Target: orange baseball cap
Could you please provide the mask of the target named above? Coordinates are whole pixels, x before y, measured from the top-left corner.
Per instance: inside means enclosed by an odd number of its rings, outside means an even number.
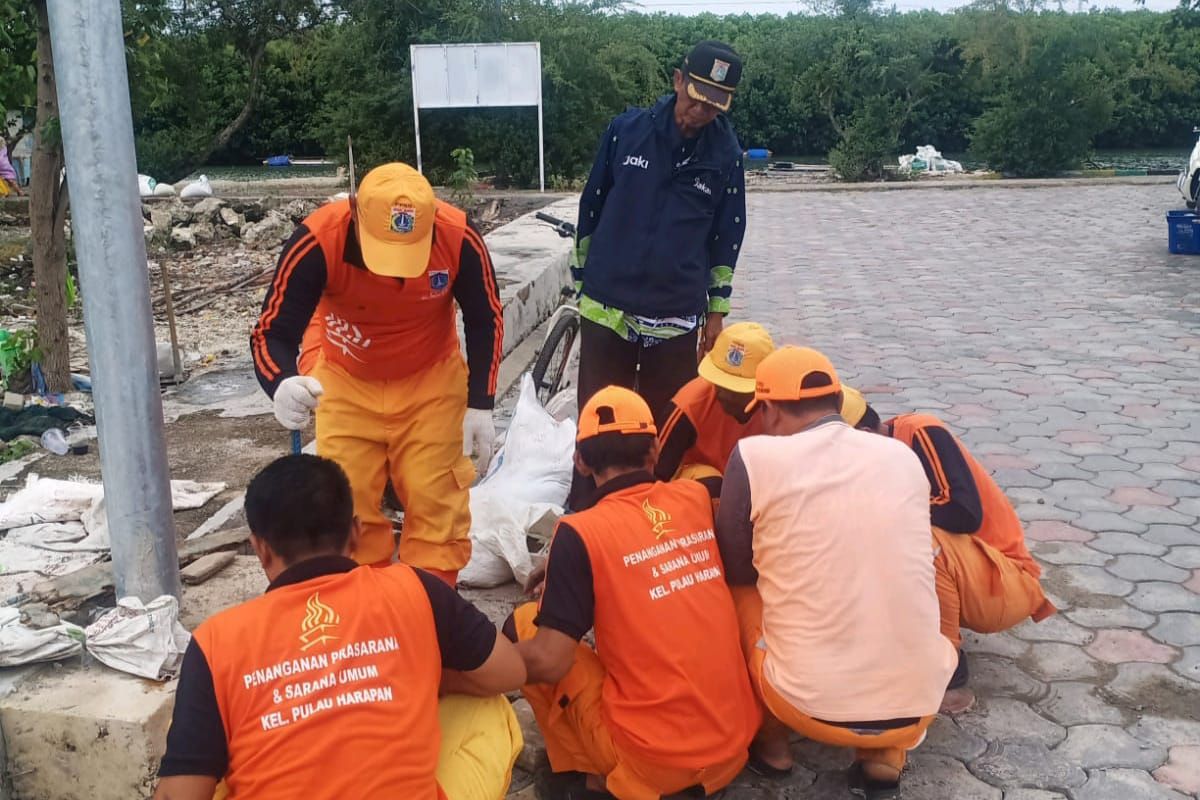
[[[784,401],[810,399],[831,395],[841,391],[841,384],[831,361],[816,349],[788,345],[778,349],[764,359],[756,371],[755,398],[746,406],[749,413],[760,401]]]
[[[388,163],[371,170],[359,185],[355,197],[358,236],[364,263],[371,272],[385,277],[412,278],[423,274],[427,269],[432,243],[436,204],[434,192],[427,179],[413,168],[403,163]]]
[[[755,392],[755,372],[759,365],[775,348],[768,332],[761,325],[751,322],[741,322],[723,329],[711,350],[699,364],[698,374],[713,385],[743,394]]]
[[[657,430],[649,407],[643,398],[632,390],[618,386],[607,386],[591,397],[580,412],[577,436],[577,441],[582,441],[604,433],[639,434],[657,435]]]

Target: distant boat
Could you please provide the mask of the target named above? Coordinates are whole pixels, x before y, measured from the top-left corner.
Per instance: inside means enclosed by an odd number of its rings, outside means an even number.
[[[332,165],[336,162],[326,159],[300,158],[294,158],[289,155],[276,155],[263,159],[262,164],[269,167],[306,166],[323,166]]]

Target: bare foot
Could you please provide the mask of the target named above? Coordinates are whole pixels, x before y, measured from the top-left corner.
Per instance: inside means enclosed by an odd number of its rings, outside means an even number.
[[[974,693],[971,689],[965,687],[947,690],[939,709],[940,714],[954,715],[962,713],[973,707],[976,699]]]

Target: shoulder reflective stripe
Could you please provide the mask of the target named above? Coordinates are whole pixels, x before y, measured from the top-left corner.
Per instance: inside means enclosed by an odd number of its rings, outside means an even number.
[[[263,374],[272,379],[280,374],[281,370],[270,355],[265,339],[266,333],[279,314],[289,280],[297,264],[319,244],[313,234],[309,233],[296,242],[277,269],[272,285],[270,302],[262,314],[255,329],[256,347],[256,359]]]
[[[931,497],[931,505],[945,505],[951,502],[951,493],[949,483],[946,477],[936,450],[924,427],[915,431],[915,438],[920,441],[922,448],[925,452],[927,461],[934,472],[937,483],[938,494]]]
[[[499,368],[502,358],[503,336],[503,312],[495,279],[494,270],[489,253],[481,236],[468,226],[464,230],[464,242],[469,243],[478,254],[481,266],[483,284],[494,319],[493,334],[493,353],[489,368],[487,385],[489,394],[495,394]]]

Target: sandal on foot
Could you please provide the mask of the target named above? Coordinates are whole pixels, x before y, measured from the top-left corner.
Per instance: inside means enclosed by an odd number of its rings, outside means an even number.
[[[855,762],[848,770],[847,777],[850,790],[852,794],[872,800],[882,800],[897,797],[899,792],[899,778],[892,781],[883,781],[867,776],[861,762]]]
[[[774,779],[780,779],[788,777],[792,774],[794,767],[781,768],[772,766],[759,756],[751,753],[745,767],[752,772],[762,777]]]

